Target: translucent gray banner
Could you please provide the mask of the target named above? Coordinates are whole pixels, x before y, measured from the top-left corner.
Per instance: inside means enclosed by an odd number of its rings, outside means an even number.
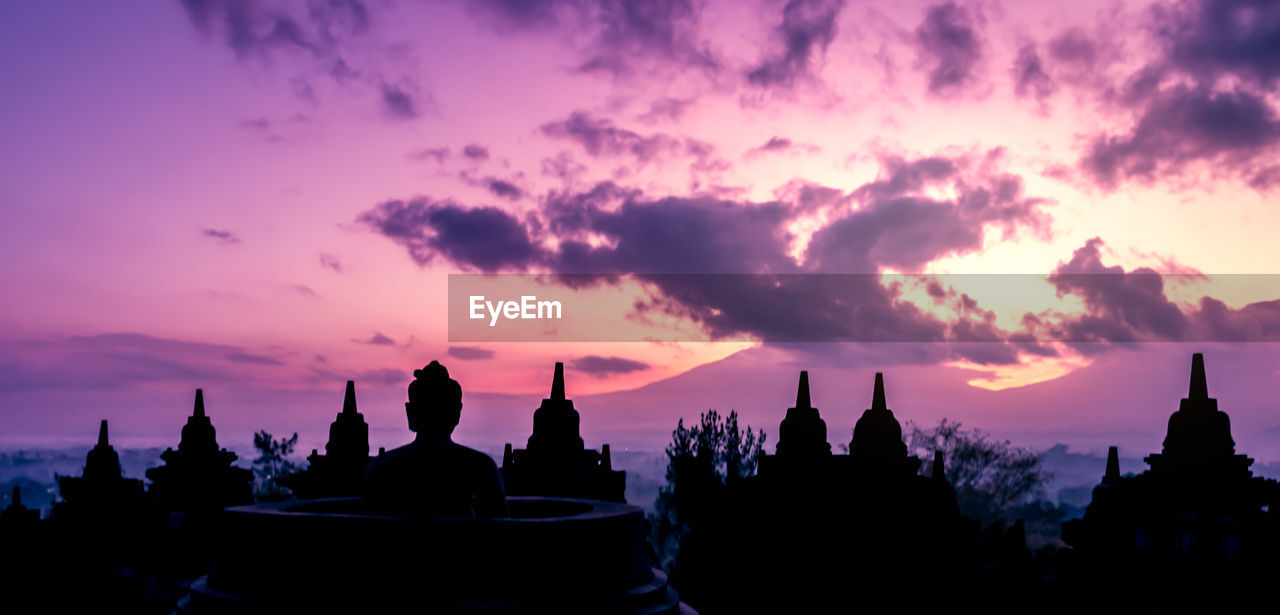
[[[451,274],[448,285],[449,342],[632,342],[747,341],[784,342],[992,342],[1034,345],[1043,343],[1201,341],[1243,342],[1280,341],[1280,274],[1162,274],[1140,271],[1132,273],[950,274]]]

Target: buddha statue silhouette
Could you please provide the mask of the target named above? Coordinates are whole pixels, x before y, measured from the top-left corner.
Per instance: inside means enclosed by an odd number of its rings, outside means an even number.
[[[375,457],[370,463],[365,476],[363,499],[367,508],[376,513],[454,517],[506,517],[507,511],[501,475],[494,461],[485,454],[453,442],[451,435],[459,421],[462,404],[462,391],[458,382],[450,378],[446,368],[433,360],[428,366],[414,372],[415,380],[409,385],[406,411],[410,430],[417,434],[413,442]]]

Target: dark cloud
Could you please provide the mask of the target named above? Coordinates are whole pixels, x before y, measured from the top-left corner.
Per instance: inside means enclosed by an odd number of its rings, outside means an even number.
[[[412,152],[406,155],[407,160],[421,161],[431,159],[435,160],[439,164],[443,164],[445,160],[449,157],[450,152],[448,148],[444,147],[437,148],[426,148]]]
[[[311,118],[305,115],[296,113],[283,118],[275,119],[263,117],[242,120],[238,125],[242,128],[269,143],[275,144],[298,141],[310,135],[314,123]]]
[[[1167,274],[1161,274],[1149,268],[1140,268],[1127,272],[1120,267],[1103,265],[1101,254],[1102,239],[1094,238],[1075,251],[1071,260],[1060,265],[1049,278],[1060,295],[1070,294],[1079,297],[1085,305],[1086,313],[1080,316],[1064,318],[1045,327],[1042,339],[1056,337],[1086,348],[1093,342],[1127,343],[1145,341],[1280,341],[1280,300],[1253,303],[1235,310],[1220,300],[1205,295],[1196,306],[1185,308],[1167,298],[1165,290]],[[1185,274],[1172,277],[1185,279]]]
[[[776,30],[782,47],[746,74],[748,82],[759,87],[791,87],[798,79],[810,75],[817,57],[824,54],[837,34],[837,20],[845,4],[843,0],[790,0],[783,8],[782,22]]]
[[[495,178],[486,178],[484,181],[488,190],[496,196],[510,200],[518,200],[523,196],[523,192],[519,187],[512,183],[507,181]]]
[[[579,68],[585,71],[602,71],[618,75],[632,72],[636,57],[647,57],[664,63],[714,72],[718,67],[717,62],[698,40],[699,12],[701,4],[692,0],[596,0],[596,17],[600,27],[599,36],[589,57]]]
[[[1101,238],[1094,238],[1075,251],[1071,260],[1059,266],[1049,280],[1057,289],[1059,294],[1072,294],[1081,298],[1090,314],[1067,326],[1075,329],[1067,335],[1073,339],[1090,339],[1095,338],[1118,341],[1132,341],[1144,334],[1164,339],[1182,339],[1189,328],[1189,322],[1178,306],[1165,297],[1163,279],[1160,274],[1149,268],[1140,268],[1127,273],[1119,266],[1108,267],[1103,264],[1100,251],[1102,244]]]
[[[240,0],[183,0],[182,4],[194,26],[206,35],[221,35],[228,46],[240,57],[265,54],[280,49],[305,51],[314,54],[323,53],[326,42],[317,32],[303,32],[313,24],[302,25],[305,17],[291,15],[284,11],[269,8],[259,3]],[[367,25],[367,11],[363,13]]]
[[[324,267],[332,270],[336,272],[341,273],[343,269],[340,259],[336,255],[327,253],[320,253],[319,258],[320,264]]]
[[[366,384],[370,383],[383,386],[406,385],[413,380],[411,373],[400,369],[392,368],[380,368],[378,369],[363,370],[357,372],[354,379],[358,381]]]
[[[1100,59],[1100,53],[1097,43],[1084,31],[1078,28],[1071,28],[1062,32],[1050,41],[1048,47],[1050,55],[1056,62],[1086,69],[1094,67]]]
[[[292,91],[302,99],[314,104],[319,100],[311,83],[314,77],[326,77],[339,84],[357,83],[378,90],[384,106],[397,118],[409,117],[420,105],[405,87],[386,87],[384,73],[399,66],[400,80],[406,80],[414,71],[403,59],[403,50],[359,39],[369,32],[374,17],[368,6],[360,0],[315,0],[304,2],[262,0],[181,0],[192,26],[204,36],[221,39],[240,60],[257,60],[274,67],[282,57],[302,59],[290,65],[304,67],[304,74],[289,78]]]
[[[796,212],[802,214],[812,213],[820,210],[847,206],[851,200],[851,196],[840,190],[819,184],[798,179],[789,182],[775,191],[775,196],[780,200],[789,203]]]
[[[929,78],[928,89],[930,93],[942,96],[953,96],[977,79],[975,72],[983,58],[982,43],[974,18],[968,11],[952,2],[947,2],[929,8],[923,21],[915,31],[918,47],[929,68]]]
[[[463,154],[468,158],[475,160],[487,160],[489,157],[489,153],[488,149],[482,146],[474,144],[468,144],[463,150]]]
[[[241,243],[241,239],[234,233],[228,230],[223,230],[206,228],[201,231],[202,236],[208,238],[213,239],[224,245],[232,245]]]
[[[939,156],[925,157],[910,161],[897,157],[887,156],[880,159],[883,170],[881,176],[874,181],[859,187],[856,192],[870,198],[889,198],[918,191],[929,184],[946,180],[957,176],[960,170],[957,160]]]
[[[562,231],[563,240],[552,262],[557,271],[567,273],[734,273],[769,271],[796,271],[796,264],[786,253],[789,237],[781,225],[791,216],[788,207],[779,203],[737,203],[711,198],[668,197],[654,200],[628,199],[616,210],[601,209],[592,198],[564,199],[548,204],[551,224]],[[589,232],[607,237],[612,244],[594,247],[574,237],[577,232]]]
[[[604,72],[617,76],[628,75],[643,67],[659,67],[694,68],[708,73],[718,70],[718,62],[700,41],[699,24],[702,3],[691,0],[479,0],[467,3],[467,8],[478,18],[502,31],[519,30],[586,34],[589,41],[581,51],[584,58],[578,66],[581,71]]]
[[[763,144],[749,150],[746,154],[747,159],[752,159],[770,153],[777,153],[789,151],[800,152],[815,153],[822,150],[817,145],[796,143],[789,138],[774,136]]]
[[[587,153],[593,157],[612,156],[628,154],[643,162],[653,160],[664,154],[679,150],[680,140],[662,133],[645,136],[633,131],[617,127],[608,119],[594,117],[584,111],[575,111],[566,119],[545,124],[540,128],[543,134],[550,137],[571,140],[582,146]]]
[[[940,301],[946,298],[948,294],[937,281],[928,283],[927,288],[927,294],[936,301]]]
[[[272,357],[262,355],[258,355],[245,352],[236,352],[226,355],[227,359],[233,362],[261,365],[283,365],[284,363],[279,360]]]
[[[495,354],[493,350],[483,348],[467,346],[450,346],[447,351],[447,355],[462,360],[486,360],[494,358]]]
[[[542,257],[541,250],[533,242],[528,231],[520,221],[503,210],[491,207],[464,208],[450,201],[433,202],[423,197],[407,201],[395,200],[385,202],[359,216],[357,221],[392,239],[407,249],[416,263],[425,267],[438,255],[466,268],[489,272],[507,269],[524,269]]]
[[[1211,85],[1225,75],[1230,75],[1263,89],[1273,89],[1280,78],[1280,3],[1255,0],[1185,0],[1167,5],[1156,5],[1154,25],[1158,40],[1163,43],[1168,61],[1203,84]]]
[[[447,208],[459,215],[469,211],[454,205],[385,203],[360,216],[373,228],[404,245],[419,263],[441,257],[464,269],[526,271],[533,269],[568,274],[635,274],[660,290],[651,302],[636,306],[638,312],[675,313],[697,322],[713,337],[754,336],[767,340],[828,339],[890,339],[975,341],[998,338],[999,333],[984,323],[987,316],[974,309],[973,323],[944,323],[897,299],[897,289],[884,287],[876,277],[730,275],[692,278],[681,274],[868,273],[887,266],[914,270],[940,257],[980,250],[985,229],[998,228],[1009,234],[1021,229],[1044,230],[1043,200],[1024,197],[1019,177],[989,171],[999,157],[994,153],[983,156],[908,160],[885,158],[883,176],[849,193],[812,185],[797,189],[794,202],[744,202],[708,197],[648,197],[642,192],[605,182],[586,190],[547,195],[537,216],[524,222],[495,209],[484,252],[468,253],[451,247],[481,231],[474,229],[455,237],[428,215],[434,208]],[[833,221],[814,235],[802,262],[792,256],[792,237],[787,229],[796,216],[825,208]],[[1016,354],[975,345],[971,360],[990,361]],[[956,195],[948,200],[926,196],[938,192]]]
[[[376,332],[371,338],[365,339],[352,339],[353,342],[372,345],[393,345],[395,344],[394,340],[386,336],[380,332]]]
[[[562,12],[571,8],[571,2],[567,0],[476,0],[465,4],[478,17],[489,20],[494,25],[503,29],[538,29],[557,25],[562,17]]]
[[[788,149],[792,146],[792,140],[785,138],[781,138],[776,136],[771,138],[764,144],[755,149],[766,151],[776,151]]]
[[[404,120],[416,118],[420,115],[420,106],[413,94],[401,87],[386,83],[383,83],[380,88],[382,103],[388,114],[394,118]]]
[[[695,101],[668,97],[663,97],[652,102],[647,112],[641,116],[642,121],[651,122],[662,120],[676,121],[682,118]]]
[[[300,285],[293,285],[291,289],[304,297],[316,299],[320,298],[320,295],[313,289],[308,286],[299,284]]]
[[[1015,94],[1020,98],[1033,98],[1043,104],[1054,92],[1056,88],[1053,80],[1046,71],[1041,59],[1034,44],[1028,43],[1020,48],[1011,71],[1015,87]]]
[[[1156,42],[1157,54],[1114,85],[1102,88],[1103,100],[1134,117],[1129,129],[1091,136],[1079,166],[1096,185],[1111,191],[1129,180],[1147,184],[1157,181],[1193,182],[1207,170],[1212,177],[1235,176],[1254,189],[1265,190],[1272,188],[1280,126],[1272,102],[1280,71],[1280,5],[1249,0],[1186,0],[1152,6],[1147,25]],[[1074,29],[1053,41],[1050,48],[1055,58],[1095,71],[1102,55],[1096,38]]]
[[[856,210],[836,219],[814,234],[805,255],[810,266],[824,272],[871,273],[885,266],[905,271],[918,271],[926,264],[947,255],[968,253],[982,249],[985,228],[1000,228],[1008,236],[1023,228],[1042,233],[1048,229],[1048,218],[1042,207],[1047,201],[1024,196],[1020,176],[979,171],[967,173],[963,169],[976,162],[960,159],[925,158],[916,161],[888,160],[883,164],[891,170],[888,176],[863,186],[853,193],[860,205]],[[954,199],[935,199],[920,190],[938,182],[948,185],[955,194]]]
[[[1148,183],[1164,177],[1177,176],[1192,162],[1212,162],[1216,168],[1244,173],[1251,179],[1266,169],[1255,169],[1260,160],[1267,160],[1280,139],[1280,122],[1273,107],[1263,97],[1236,89],[1231,91],[1211,91],[1205,87],[1169,87],[1155,96],[1142,111],[1135,125],[1126,134],[1097,136],[1090,143],[1081,165],[1088,175],[1100,186],[1112,189],[1125,180],[1136,179]]]
[[[367,386],[371,385],[380,387],[403,386],[412,380],[412,374],[403,370],[392,368],[382,368],[363,370],[352,372],[342,372],[313,366],[309,371],[309,381],[331,383],[353,380],[361,386]]]
[[[723,158],[718,156],[714,145],[694,139],[677,137],[663,133],[643,134],[617,126],[610,120],[593,116],[587,112],[575,111],[565,120],[550,122],[543,125],[540,130],[545,136],[572,141],[580,145],[591,157],[604,158],[628,156],[634,158],[642,167],[648,164],[661,164],[672,159],[686,159],[694,189],[698,189],[707,175],[712,177],[730,168],[731,164]]]
[[[570,361],[570,367],[576,371],[590,375],[597,378],[602,378],[614,375],[631,373],[650,369],[650,364],[615,356],[608,356],[588,355]]]
[[[190,386],[209,385],[242,381],[241,365],[263,363],[254,360],[244,361],[245,357],[269,358],[237,346],[161,338],[135,333],[111,333],[91,336],[77,336],[48,340],[0,340],[0,392],[47,390],[68,391],[129,390],[159,384]]]

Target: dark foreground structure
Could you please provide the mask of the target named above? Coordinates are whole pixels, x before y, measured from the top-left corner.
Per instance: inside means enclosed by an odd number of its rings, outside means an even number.
[[[922,461],[908,452],[898,418],[889,407],[884,375],[876,374],[870,407],[860,413],[846,454],[832,453],[825,423],[811,396],[808,374],[801,371],[795,406],[786,410],[775,451],[748,467],[742,458],[671,457],[670,473],[684,476],[662,495],[679,506],[685,529],[673,535],[679,546],[658,571],[643,510],[621,502],[625,475],[609,468],[608,449],[587,450],[578,432],[579,415],[565,394],[563,366],[557,365],[551,393],[535,414],[528,448],[509,452],[501,471],[489,456],[451,441],[463,408],[462,388],[438,362],[416,371],[405,408],[414,442],[370,458],[367,426],[355,407],[354,385],[348,382],[343,410],[333,423],[325,456],[313,455],[307,494],[361,491],[356,497],[301,499],[244,505],[250,476],[217,441],[200,392],[178,447],[165,452],[165,465],[147,472],[151,485],[124,476],[104,420],[80,477],[59,477],[61,497],[46,520],[15,499],[0,515],[0,588],[9,599],[0,611],[226,614],[457,612],[671,614],[705,613],[805,612],[1166,613],[1270,612],[1280,585],[1280,483],[1252,475],[1250,458],[1236,452],[1228,417],[1209,396],[1204,357],[1192,359],[1190,391],[1170,418],[1162,452],[1147,457],[1148,471],[1121,476],[1115,447],[1083,518],[1063,524],[1062,543],[1029,552],[1022,522],[997,521],[984,528],[959,513],[956,485],[949,483],[942,453]],[[717,475],[716,463],[737,469]]]
[[[525,449],[514,449],[509,442],[505,447],[502,463],[502,472],[508,494],[518,495],[584,498],[624,502],[626,472],[612,470],[610,445],[604,443],[600,451],[587,449],[580,434],[580,414],[566,396],[563,363],[556,362],[550,395],[533,414],[533,430]]]
[[[365,473],[371,458],[369,454],[368,425],[357,408],[354,380],[346,382],[342,410],[331,424],[324,456],[314,449],[308,459],[308,468],[304,471],[280,478],[278,482],[292,491],[297,497],[309,499],[314,498],[350,497],[359,496],[362,492]]]
[[[179,611],[195,615],[234,613],[378,613],[411,612],[663,614],[694,613],[681,604],[663,573],[652,568],[647,555],[645,521],[639,507],[600,501],[518,497],[508,499],[511,517],[503,519],[388,516],[368,513],[358,498],[263,504],[226,510],[222,554],[209,574],[193,583],[191,595],[179,602]],[[286,544],[292,547],[270,560],[259,556],[263,544]]]
[[[1149,469],[1136,476],[1120,476],[1117,447],[1111,447],[1102,483],[1097,486],[1083,518],[1063,524],[1062,539],[1074,547],[1068,573],[1079,595],[1094,604],[1106,604],[1139,612],[1183,612],[1195,609],[1218,611],[1266,602],[1274,610],[1275,593],[1280,587],[1280,485],[1275,480],[1252,476],[1252,458],[1236,453],[1228,416],[1209,395],[1203,354],[1193,355],[1188,395],[1170,417],[1162,453],[1146,456]],[[1151,591],[1158,587],[1178,587],[1177,591]]]
[[[598,613],[670,615],[693,612],[682,605],[663,574],[653,568],[648,555],[646,522],[641,508],[597,499],[507,498],[495,463],[484,454],[451,441],[463,409],[462,387],[441,364],[434,362],[414,372],[405,413],[415,441],[378,456],[367,465],[362,497],[288,502],[231,508],[223,512],[217,558],[208,575],[196,580],[178,610],[195,615],[242,613],[417,612]],[[577,415],[565,413],[562,366],[557,365],[553,410],[540,416],[535,433],[546,439],[535,450],[558,451],[566,435],[576,435]],[[272,558],[262,558],[263,545],[290,545]],[[348,385],[347,425],[354,424],[354,394]],[[572,418],[572,431],[548,429],[547,425],[565,427]],[[368,435],[360,428],[352,448]]]
[[[876,373],[871,406],[858,418],[848,455],[832,454],[826,438],[826,425],[811,402],[808,373],[801,371],[796,406],[786,410],[775,455],[761,456],[758,474],[724,490],[722,497],[703,503],[693,530],[682,540],[674,572],[681,590],[697,608],[716,613],[769,612],[812,612],[848,604],[849,596],[856,596],[859,607],[885,610],[910,594],[912,609],[928,610],[955,603],[952,592],[975,573],[964,540],[971,529],[959,517],[955,493],[942,474],[920,475],[921,460],[908,454],[897,419],[887,405],[883,375]],[[930,591],[911,593],[922,584]],[[940,455],[933,467],[943,467]]]

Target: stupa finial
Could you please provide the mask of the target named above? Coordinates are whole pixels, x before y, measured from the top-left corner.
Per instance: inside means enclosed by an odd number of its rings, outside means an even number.
[[[1103,480],[1104,483],[1110,484],[1119,481],[1120,475],[1118,453],[1118,446],[1109,447],[1105,473]]]
[[[1207,384],[1204,363],[1204,358],[1202,353],[1193,353],[1192,367],[1188,399],[1208,399]]]
[[[108,427],[108,421],[104,419],[100,421],[100,426],[97,445],[101,447],[105,447],[109,446]]]
[[[198,417],[206,417],[202,389],[198,388],[196,391],[195,398],[193,416]]]
[[[554,372],[552,387],[550,397],[551,401],[562,401],[566,399],[564,376],[564,366],[562,362],[556,362]]]
[[[354,380],[347,380],[342,412],[344,414],[353,414],[357,413],[357,409],[354,384]]]
[[[796,408],[812,408],[811,401],[808,371],[801,371],[800,374],[797,392]]]
[[[884,387],[883,375],[880,371],[875,374],[875,379],[872,406],[871,410],[888,410],[887,406]]]

